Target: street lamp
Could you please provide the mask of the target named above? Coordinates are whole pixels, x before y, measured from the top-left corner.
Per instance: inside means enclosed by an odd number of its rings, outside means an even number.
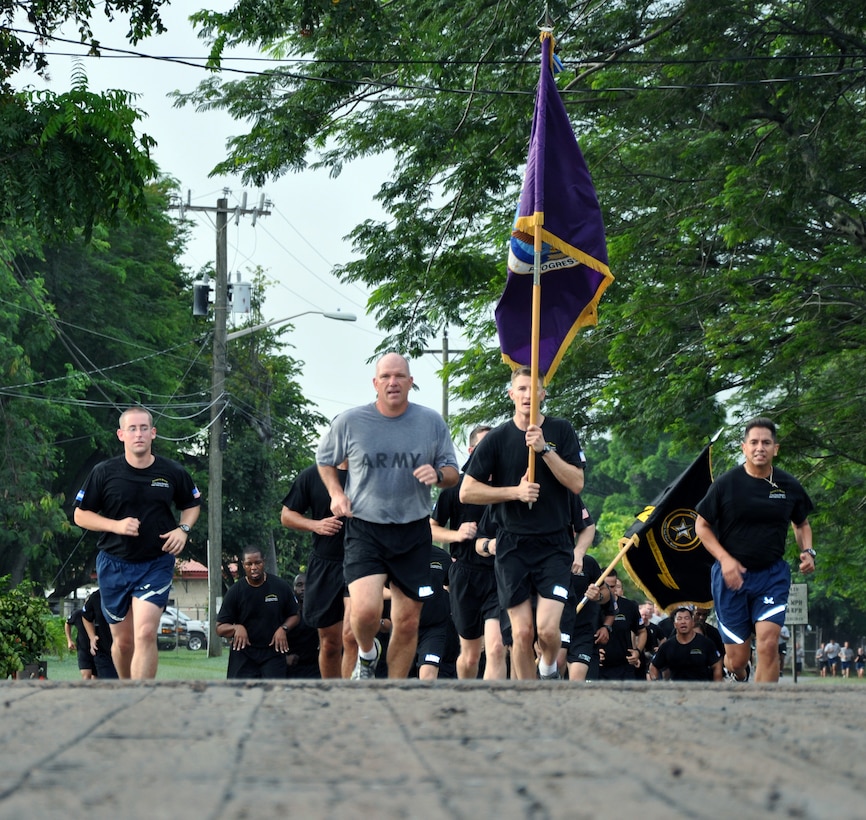
[[[357,320],[356,314],[348,313],[343,313],[339,311],[333,312],[314,310],[309,310],[284,318],[273,320],[263,323],[227,333],[225,337],[226,341],[230,341],[259,331],[277,325],[286,323],[301,316],[312,314],[317,314],[329,319],[338,321],[353,322]]]
[[[223,414],[225,407],[224,389],[227,366],[226,343],[276,325],[283,324],[304,315],[317,314],[329,319],[340,321],[356,321],[356,315],[349,313],[309,310],[281,319],[274,320],[226,333],[226,306],[225,293],[221,294],[218,281],[215,296],[215,313],[213,345],[212,396],[209,447],[208,553],[209,620],[208,657],[217,657],[221,655],[222,646],[216,631],[217,600],[222,587],[222,564],[223,450],[222,438],[224,425]]]

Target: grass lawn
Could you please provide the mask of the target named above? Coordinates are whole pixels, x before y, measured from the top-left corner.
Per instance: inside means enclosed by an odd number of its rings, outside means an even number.
[[[209,658],[206,651],[191,651],[183,647],[174,650],[160,651],[157,680],[200,680],[225,679],[228,659],[228,650],[224,648],[221,657]],[[48,656],[47,676],[51,680],[72,681],[81,679],[75,654],[67,654],[63,657]]]

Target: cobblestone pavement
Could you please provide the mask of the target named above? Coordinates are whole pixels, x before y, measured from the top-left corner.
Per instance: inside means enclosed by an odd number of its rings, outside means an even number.
[[[866,687],[801,683],[774,686],[677,684],[572,685],[565,682],[291,682],[85,682],[13,681],[0,683],[0,818],[29,818],[371,818],[705,818],[732,817],[863,818],[866,813]]]

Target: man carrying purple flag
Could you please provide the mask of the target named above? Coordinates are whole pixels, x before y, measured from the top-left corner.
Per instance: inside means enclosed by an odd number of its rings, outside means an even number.
[[[606,287],[614,280],[608,266],[603,220],[592,182],[554,81],[552,70],[553,37],[548,30],[542,33],[542,60],[524,184],[516,214],[509,251],[507,284],[495,312],[503,360],[513,367],[530,365],[533,339],[538,343],[540,372],[548,384],[580,326],[597,324],[597,305]],[[533,327],[531,309],[533,286],[540,288],[540,327]]]
[[[493,516],[496,527],[495,573],[500,605],[508,614],[512,629],[512,676],[522,680],[536,677],[534,642],[536,634],[540,652],[537,673],[542,679],[558,680],[557,657],[561,647],[560,619],[569,594],[572,567],[578,559],[571,531],[571,496],[583,490],[585,464],[579,440],[571,424],[565,419],[541,416],[537,424],[530,421],[532,382],[531,369],[522,366],[513,372],[509,396],[514,404],[514,416],[484,436],[467,465],[458,497],[463,504],[494,505]],[[539,461],[537,479],[530,479],[526,465],[528,448]],[[539,597],[534,613],[531,596]]]

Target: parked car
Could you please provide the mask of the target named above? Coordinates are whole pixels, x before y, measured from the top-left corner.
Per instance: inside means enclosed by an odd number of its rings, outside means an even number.
[[[172,649],[179,645],[185,646],[192,651],[198,651],[207,647],[208,625],[204,622],[192,618],[186,613],[172,606],[167,606],[161,617],[159,629],[157,635],[157,641],[159,649]]]

